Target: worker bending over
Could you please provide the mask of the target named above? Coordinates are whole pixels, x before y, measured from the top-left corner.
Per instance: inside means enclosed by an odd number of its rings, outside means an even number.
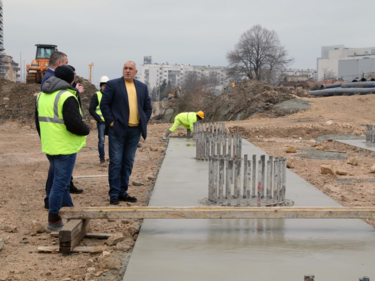
[[[165,141],[169,135],[173,132],[177,130],[181,125],[185,127],[187,130],[187,137],[191,137],[191,132],[193,132],[193,129],[194,123],[202,119],[204,119],[204,113],[203,111],[200,111],[196,112],[184,112],[179,114],[175,117],[173,126],[169,129],[163,137]]]

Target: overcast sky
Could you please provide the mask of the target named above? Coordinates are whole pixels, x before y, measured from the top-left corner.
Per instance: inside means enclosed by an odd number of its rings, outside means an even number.
[[[89,64],[93,61],[93,82],[97,82],[101,75],[107,75],[111,79],[120,77],[122,73],[122,66],[125,61],[132,60],[136,62],[140,71],[144,56],[152,56],[154,62],[158,63],[227,66],[226,54],[238,42],[240,35],[254,25],[259,24],[266,28],[277,32],[281,42],[295,60],[291,68],[316,68],[316,59],[320,56],[321,46],[343,44],[347,47],[375,47],[375,38],[373,29],[375,5],[375,0],[316,0],[312,1],[300,0],[232,0],[228,1],[210,0],[137,0],[133,1],[121,0],[3,0],[4,32],[5,52],[13,57],[16,62],[20,62],[20,52],[27,65],[35,58],[35,44],[58,44],[58,49],[68,54],[69,63],[76,67],[78,75],[89,78]]]

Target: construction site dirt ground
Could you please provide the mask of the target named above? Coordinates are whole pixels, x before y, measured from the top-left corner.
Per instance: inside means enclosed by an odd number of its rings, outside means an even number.
[[[124,271],[140,226],[142,222],[134,220],[91,220],[91,232],[108,233],[122,232],[133,240],[121,246],[108,246],[104,244],[105,240],[83,239],[81,246],[102,246],[110,254],[91,254],[81,253],[64,256],[58,253],[37,253],[37,245],[57,245],[58,241],[47,233],[32,233],[33,221],[46,225],[48,212],[43,208],[44,190],[48,167],[48,161],[41,151],[39,137],[32,124],[33,120],[29,120],[28,124],[11,121],[0,124],[0,174],[2,181],[0,188],[0,238],[4,238],[5,244],[0,253],[0,280],[121,280]],[[370,171],[375,162],[375,153],[333,141],[328,139],[317,143],[316,138],[326,135],[340,135],[365,136],[365,124],[372,124],[375,119],[375,95],[316,98],[300,98],[310,101],[311,108],[294,114],[271,119],[263,113],[255,115],[246,120],[226,122],[226,129],[235,132],[242,132],[244,137],[270,155],[277,157],[286,157],[292,166],[291,170],[344,206],[375,206],[375,183],[368,181],[375,178],[375,174]],[[139,198],[138,203],[133,204],[121,202],[120,206],[146,206],[165,151],[166,143],[160,138],[172,124],[150,124],[148,128],[148,138],[137,152],[131,182],[138,181],[140,186],[130,185],[130,194]],[[75,206],[109,206],[107,176],[97,178],[75,178],[76,187],[84,189],[84,194],[72,195]],[[107,168],[99,166],[97,147],[97,131],[93,129],[87,139],[87,145],[78,155],[73,176],[91,175],[107,175]],[[330,165],[336,170],[347,173],[347,175],[320,174],[320,165]],[[355,157],[358,162],[356,166],[346,163],[350,157]],[[170,136],[183,136],[187,132],[181,129]],[[285,152],[291,145],[297,150],[294,154]],[[375,226],[375,220],[367,220],[369,224]],[[355,181],[341,181],[344,177]]]

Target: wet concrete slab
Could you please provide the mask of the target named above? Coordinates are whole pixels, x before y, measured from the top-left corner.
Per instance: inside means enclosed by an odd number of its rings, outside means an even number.
[[[372,151],[375,151],[375,143],[366,143],[366,141],[364,140],[336,140],[336,141],[353,146],[364,149]]]
[[[361,220],[335,220],[261,219],[247,220],[243,219],[231,220],[164,220],[145,220],[143,224],[123,280],[130,281],[152,280],[156,281],[177,280],[187,281],[196,280],[262,280],[303,280],[303,276],[309,274],[316,275],[315,280],[356,280],[364,275],[375,278],[374,258],[375,254],[375,229]],[[154,192],[151,198],[150,206],[199,206],[199,200],[208,196],[208,162],[194,160],[195,149],[193,140],[172,138],[169,142],[166,156],[157,179]],[[296,206],[340,206],[339,204],[289,170],[287,174],[287,190],[286,197],[294,201]],[[258,148],[243,139],[243,154],[265,154]]]

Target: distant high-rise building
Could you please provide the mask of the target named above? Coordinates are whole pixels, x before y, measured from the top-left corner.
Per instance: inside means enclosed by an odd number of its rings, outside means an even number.
[[[16,82],[20,80],[20,74],[18,73],[20,70],[19,65],[15,62],[14,62],[12,57],[5,54],[3,34],[3,5],[2,0],[0,0],[0,77]]]
[[[225,86],[229,85],[229,80],[226,75],[226,67],[222,66],[207,66],[187,65],[177,64],[171,65],[167,63],[157,64],[159,63],[152,63],[151,57],[145,57],[141,73],[137,74],[136,78],[147,85],[150,93],[154,89],[158,90],[164,82],[171,85],[173,87],[182,86],[184,79],[187,79],[189,75],[194,74],[198,80],[205,78],[216,82],[215,89],[218,94]],[[151,58],[147,60],[146,58]]]
[[[2,0],[0,0],[0,77],[3,77],[4,79],[5,75],[6,69],[5,69],[3,60],[4,56],[4,50],[3,33],[3,5]]]

